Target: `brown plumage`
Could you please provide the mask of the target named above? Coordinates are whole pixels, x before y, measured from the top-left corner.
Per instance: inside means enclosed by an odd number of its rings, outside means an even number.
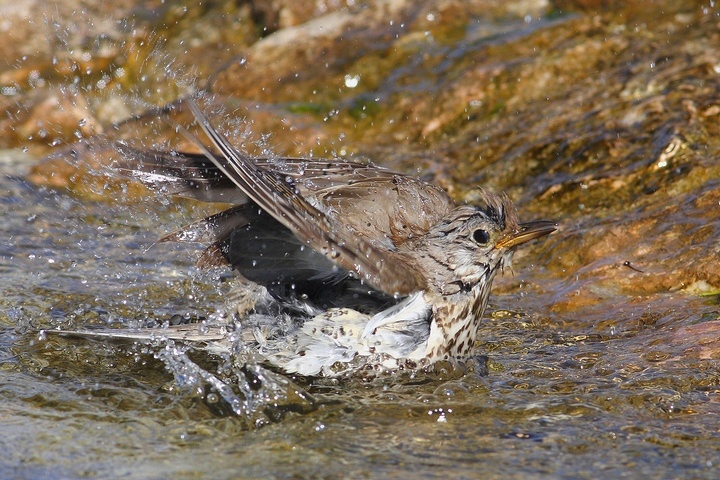
[[[316,315],[295,331],[263,344],[265,356],[283,370],[311,375],[337,373],[336,363],[355,365],[360,357],[387,366],[406,360],[420,364],[448,358],[463,358],[472,351],[480,319],[486,306],[493,278],[518,245],[555,231],[555,223],[544,221],[518,223],[516,210],[507,197],[482,192],[483,206],[457,205],[441,188],[418,179],[369,164],[346,161],[290,158],[250,159],[238,151],[209,122],[191,99],[187,103],[218,154],[199,144],[205,156],[135,150],[120,143],[118,147],[127,160],[116,165],[149,185],[169,193],[237,204],[232,208],[168,235],[163,240],[204,242],[208,245],[200,260],[204,265],[230,264],[246,278],[266,287],[275,301],[292,312]]]

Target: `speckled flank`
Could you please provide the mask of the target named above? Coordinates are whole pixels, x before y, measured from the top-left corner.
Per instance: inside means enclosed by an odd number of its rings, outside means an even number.
[[[476,339],[477,330],[488,301],[492,282],[497,269],[488,272],[487,280],[478,284],[470,292],[442,297],[434,302],[433,309],[431,331],[426,350],[426,358],[431,362],[453,358],[461,359],[467,357],[472,350]]]

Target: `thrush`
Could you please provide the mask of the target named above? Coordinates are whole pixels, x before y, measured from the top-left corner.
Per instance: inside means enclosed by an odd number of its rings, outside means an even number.
[[[253,345],[266,361],[285,372],[306,375],[337,375],[371,364],[379,368],[420,367],[441,360],[462,360],[471,355],[494,277],[510,261],[516,247],[555,231],[556,223],[544,220],[519,223],[516,209],[507,196],[481,191],[481,205],[457,205],[443,189],[420,179],[368,163],[310,158],[249,158],[230,143],[210,122],[192,99],[186,102],[213,147],[197,143],[203,154],[135,150],[122,142],[116,145],[126,160],[116,166],[157,190],[207,201],[231,203],[235,206],[163,237],[164,241],[200,242],[208,245],[198,260],[199,266],[231,265],[247,283],[240,333],[228,336],[225,329],[211,326],[182,325],[159,330],[74,332],[95,337],[122,337],[137,340],[164,338],[203,343],[216,350],[229,351],[239,342]]]

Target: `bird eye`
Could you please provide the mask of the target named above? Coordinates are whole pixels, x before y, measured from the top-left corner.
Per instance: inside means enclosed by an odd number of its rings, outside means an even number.
[[[488,243],[490,239],[490,237],[489,233],[485,230],[482,229],[478,229],[473,231],[472,236],[473,241],[480,245],[483,245]]]

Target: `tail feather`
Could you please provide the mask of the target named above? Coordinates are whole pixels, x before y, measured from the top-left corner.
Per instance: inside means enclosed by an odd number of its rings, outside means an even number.
[[[221,353],[229,351],[230,344],[229,340],[230,334],[226,327],[216,326],[200,326],[196,324],[169,326],[165,328],[109,329],[48,330],[43,333],[75,338],[81,338],[102,341],[107,341],[123,343],[151,343],[168,340],[191,343],[198,347],[211,353]]]

